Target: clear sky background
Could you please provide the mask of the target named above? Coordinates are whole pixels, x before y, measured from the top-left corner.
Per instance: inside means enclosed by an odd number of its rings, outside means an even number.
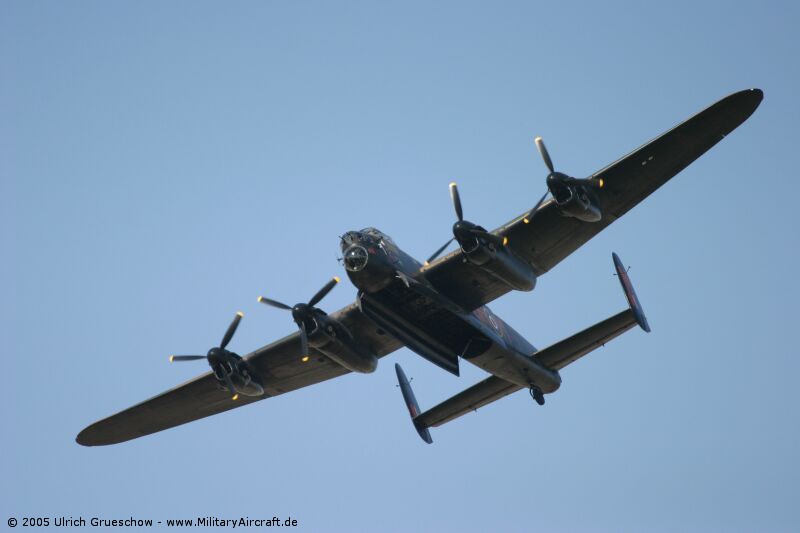
[[[0,4],[0,147],[3,354],[1,518],[58,515],[149,518],[293,516],[305,531],[797,531],[800,431],[798,400],[798,180],[799,10],[793,2],[544,3],[122,2],[4,2]],[[457,379],[405,349],[382,360],[375,375],[352,375],[125,444],[89,449],[73,442],[82,427],[205,371],[205,363],[168,365],[169,353],[203,353],[218,342],[237,309],[246,315],[231,348],[243,354],[294,331],[289,316],[255,303],[259,293],[289,302],[304,301],[341,268],[337,263],[338,234],[376,225],[412,255],[423,259],[449,237],[454,216],[446,184],[457,179],[468,219],[493,228],[531,207],[543,192],[546,172],[532,141],[542,134],[559,169],[582,178],[732,92],[754,86],[766,91],[763,104],[741,128],[539,281],[535,292],[509,294],[491,308],[540,348],[626,308],[610,257],[616,250],[627,264],[654,332],[632,331],[563,371],[564,386],[540,408],[523,391],[433,431],[432,447],[415,434],[395,383],[393,363],[402,362],[424,409],[480,380],[483,373],[465,363]],[[328,312],[354,301],[355,289],[345,280],[323,303]]]

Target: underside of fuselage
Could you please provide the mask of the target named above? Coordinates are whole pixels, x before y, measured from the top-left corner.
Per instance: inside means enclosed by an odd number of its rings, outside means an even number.
[[[557,390],[561,382],[558,372],[542,366],[534,356],[536,349],[518,333],[485,306],[468,313],[439,293],[424,277],[421,271],[423,265],[398,248],[389,237],[375,229],[369,228],[358,232],[348,232],[342,238],[341,247],[349,278],[359,290],[359,302],[363,312],[385,330],[421,356],[456,375],[459,373],[458,360],[464,359],[490,373],[521,387],[529,388],[536,387],[547,393]]]

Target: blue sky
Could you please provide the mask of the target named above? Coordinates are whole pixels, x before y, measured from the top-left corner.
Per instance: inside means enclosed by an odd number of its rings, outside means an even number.
[[[4,431],[0,499],[4,515],[168,518],[293,516],[305,531],[790,531],[800,527],[796,487],[800,472],[800,412],[795,392],[800,365],[796,343],[798,284],[797,162],[798,8],[790,2],[521,3],[80,2],[5,2],[0,5],[0,171],[4,293],[0,308],[6,345],[1,405]],[[407,417],[391,364],[402,362],[424,409],[481,379],[481,372],[464,364],[459,379],[404,349],[382,360],[375,375],[342,378],[120,446],[86,449],[72,440],[84,426],[205,371],[203,364],[168,365],[168,354],[202,352],[217,342],[237,309],[246,314],[231,348],[243,354],[294,330],[286,315],[256,304],[259,293],[290,302],[305,300],[331,276],[344,274],[335,260],[341,232],[372,225],[388,233],[410,254],[423,259],[449,237],[453,215],[446,184],[457,180],[468,219],[492,228],[531,207],[544,191],[545,169],[531,141],[542,134],[558,169],[582,178],[733,91],[762,87],[766,99],[749,121],[647,200],[541,279],[534,293],[509,294],[491,308],[540,348],[625,308],[611,262],[613,250],[627,263],[654,332],[632,331],[563,371],[564,384],[542,409],[521,392],[433,432],[434,446],[421,443]],[[324,302],[330,312],[352,301],[356,291],[345,281]]]

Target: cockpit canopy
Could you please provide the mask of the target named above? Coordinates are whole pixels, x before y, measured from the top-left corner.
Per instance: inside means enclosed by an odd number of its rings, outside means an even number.
[[[360,233],[363,235],[367,235],[372,237],[380,241],[385,241],[393,244],[392,238],[387,235],[379,230],[373,227],[369,227],[361,230]]]
[[[394,244],[393,240],[389,236],[377,229],[372,227],[368,227],[358,231],[347,231],[342,237],[342,247],[345,248],[353,244],[372,245],[376,245],[385,242]]]

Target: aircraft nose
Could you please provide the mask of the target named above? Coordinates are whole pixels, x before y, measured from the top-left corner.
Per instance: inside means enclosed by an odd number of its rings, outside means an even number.
[[[344,251],[344,260],[345,266],[348,271],[355,272],[362,270],[366,265],[369,259],[369,255],[366,249],[359,245],[351,245]]]
[[[354,244],[359,242],[361,239],[360,233],[355,231],[347,231],[341,238],[340,246],[343,252],[350,246]]]

